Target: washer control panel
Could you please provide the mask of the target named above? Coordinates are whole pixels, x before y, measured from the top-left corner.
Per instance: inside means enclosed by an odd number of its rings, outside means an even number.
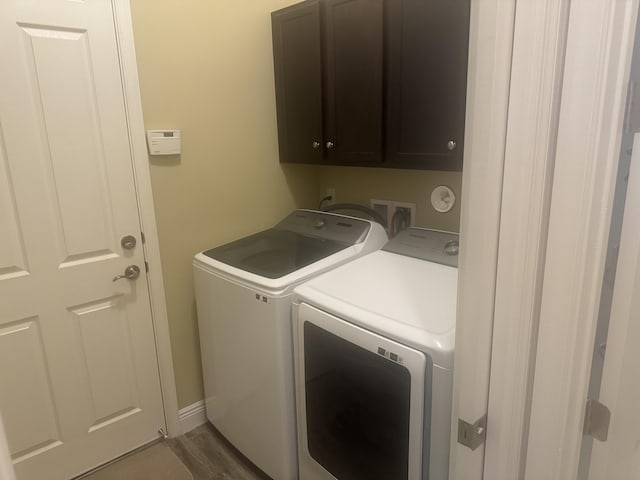
[[[322,238],[339,242],[349,245],[357,244],[364,241],[371,227],[371,222],[341,215],[318,211],[306,210],[296,210],[284,219],[274,227],[277,230],[285,230],[295,232],[304,235]]]

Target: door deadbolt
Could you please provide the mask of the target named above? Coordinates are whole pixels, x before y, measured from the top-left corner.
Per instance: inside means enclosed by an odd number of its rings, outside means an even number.
[[[121,245],[123,249],[129,250],[133,249],[136,245],[137,242],[135,237],[132,235],[127,235],[121,238]]]
[[[114,282],[123,278],[125,278],[129,280],[133,280],[137,279],[140,275],[141,270],[140,269],[137,265],[130,265],[125,268],[124,274],[118,275],[113,278],[113,282]]]

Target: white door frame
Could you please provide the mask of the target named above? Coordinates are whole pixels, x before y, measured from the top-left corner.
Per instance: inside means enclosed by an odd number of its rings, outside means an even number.
[[[472,451],[457,442],[457,419],[461,418],[471,423],[486,413],[491,353],[491,343],[503,173],[508,106],[515,5],[515,0],[483,0],[471,2],[471,13],[465,142],[464,169],[462,186],[461,241],[459,264],[456,341],[449,478],[459,480],[481,480],[484,457],[484,447]]]
[[[518,0],[516,9],[513,52],[498,253],[488,413],[488,422],[484,470],[484,479],[509,480],[521,478],[525,457],[523,448],[529,426],[529,403],[533,373],[548,223],[563,74],[565,45],[570,0]]]
[[[5,480],[15,480],[13,465],[10,456],[8,443],[4,429],[3,422],[0,414],[0,479]]]
[[[541,305],[525,475],[525,479],[576,479],[578,468],[584,415],[606,253],[608,234],[623,125],[625,99],[633,47],[638,0],[572,0],[570,9],[565,68],[549,224],[549,231]]]
[[[473,479],[512,480],[520,477],[524,463],[523,440],[527,435],[530,391],[544,261],[554,154],[558,121],[569,0],[520,0],[516,2],[502,1],[473,3],[468,97],[469,101],[461,226],[461,248],[452,441],[451,479]],[[487,445],[472,451],[456,443],[458,417],[472,422],[488,412]]]
[[[179,422],[177,397],[168,320],[157,230],[151,185],[150,172],[146,146],[142,107],[140,94],[134,41],[129,0],[112,0],[122,76],[126,112],[129,129],[134,178],[136,186],[141,227],[145,235],[144,251],[149,267],[148,279],[151,308],[165,417],[168,435],[174,437],[183,433]]]
[[[477,479],[506,480],[519,478],[570,479],[576,477],[586,395],[622,127],[623,107],[631,55],[637,0],[518,0],[517,4],[507,1],[477,2],[472,25],[467,118],[468,122],[463,186],[462,235],[450,479]],[[473,452],[456,443],[458,417],[472,422],[488,410],[486,447]]]
[[[639,352],[637,346],[639,332],[637,319],[640,312],[640,299],[637,294],[640,286],[640,198],[640,133],[635,133],[633,144],[633,152],[630,167],[622,228],[620,238],[619,252],[606,346],[606,356],[602,374],[602,381],[598,400],[612,410],[607,442],[593,442],[588,478],[598,480],[604,478],[620,479],[637,478],[636,430],[638,426],[637,404],[640,385],[635,378]]]

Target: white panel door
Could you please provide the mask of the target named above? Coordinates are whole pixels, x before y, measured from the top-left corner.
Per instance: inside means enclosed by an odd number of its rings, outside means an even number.
[[[640,412],[637,407],[640,403],[640,381],[638,377],[638,368],[640,362],[640,160],[640,134],[636,134],[634,142],[621,237],[620,248],[612,305],[599,401],[608,406],[611,411],[611,422],[607,442],[593,441],[589,479],[594,480],[604,479],[623,480],[640,478]]]
[[[131,157],[112,6],[109,0],[0,0],[0,14],[0,202],[0,406],[5,422],[11,455],[19,480],[61,479],[76,475],[157,437],[164,420]],[[137,280],[112,280],[129,265],[138,265],[143,272]],[[120,246],[120,239],[126,235],[134,235],[139,243],[129,251]]]

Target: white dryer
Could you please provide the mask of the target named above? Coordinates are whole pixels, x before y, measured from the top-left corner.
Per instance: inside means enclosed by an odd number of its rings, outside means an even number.
[[[427,480],[447,480],[448,470],[456,306],[458,234],[415,228],[410,228],[400,233],[382,249],[313,279],[295,289],[293,310],[299,466],[301,480]]]
[[[264,472],[276,480],[298,479],[296,444],[291,315],[291,301],[294,287],[313,276],[380,248],[387,242],[387,236],[382,226],[370,221],[336,214],[307,210],[296,210],[273,228],[197,254],[193,262],[207,417],[212,423],[235,447]]]

